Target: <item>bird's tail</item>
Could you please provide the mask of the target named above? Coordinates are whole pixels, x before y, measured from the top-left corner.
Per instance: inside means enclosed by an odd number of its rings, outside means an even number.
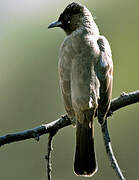
[[[76,175],[85,176],[91,176],[97,171],[97,167],[95,155],[94,143],[93,132],[93,125],[89,126],[91,124],[87,123],[89,125],[80,124],[82,123],[77,122],[76,137],[76,150],[75,154],[74,169],[74,173],[75,171]]]

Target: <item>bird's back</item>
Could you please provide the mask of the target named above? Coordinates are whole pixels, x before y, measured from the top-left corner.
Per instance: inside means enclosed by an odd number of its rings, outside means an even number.
[[[79,30],[66,37],[61,47],[59,59],[59,71],[62,93],[64,97],[65,100],[68,94],[68,101],[65,102],[66,109],[74,109],[78,111],[91,108],[90,107],[90,96],[94,102],[97,102],[97,98],[99,98],[99,91],[98,93],[99,82],[97,78],[95,73],[94,68],[95,61],[97,61],[99,54],[99,48],[97,42],[97,40],[98,36],[88,34],[87,32],[81,31]]]

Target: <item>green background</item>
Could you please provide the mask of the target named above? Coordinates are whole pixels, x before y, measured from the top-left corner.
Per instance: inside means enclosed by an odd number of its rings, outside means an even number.
[[[61,114],[65,113],[59,87],[57,69],[59,48],[65,36],[64,32],[60,29],[56,28],[51,30],[46,29],[49,23],[57,19],[59,15],[70,1],[59,0],[55,1],[41,0],[1,0],[0,3],[0,135],[20,131],[38,126],[42,124],[47,123],[59,118]],[[96,18],[95,20],[99,27],[101,34],[105,35],[109,41],[112,47],[114,66],[114,74],[113,97],[119,96],[123,92],[130,92],[139,89],[139,44],[139,0],[87,0],[85,1],[81,0],[80,2],[88,7]],[[44,180],[46,171],[44,156],[45,156],[47,147],[47,135],[43,135],[38,143],[33,139],[4,146],[0,148],[0,180],[13,180],[17,179],[24,180]],[[120,166],[124,173],[127,179],[135,180],[139,179],[139,145],[138,134],[139,122],[139,104],[135,104],[117,111],[109,120],[109,128],[111,136],[113,148]],[[82,177],[77,177],[73,172],[73,162],[75,139],[75,128],[68,127],[61,130],[54,139],[52,157],[52,162],[53,171],[52,175],[54,180],[82,180],[86,178]],[[98,122],[95,120],[95,140],[97,157],[99,169],[95,176],[89,179],[100,180],[117,180],[111,167],[105,152],[100,129]]]

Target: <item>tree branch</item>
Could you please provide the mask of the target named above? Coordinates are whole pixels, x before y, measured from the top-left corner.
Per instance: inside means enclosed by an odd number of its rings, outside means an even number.
[[[113,168],[117,176],[120,180],[125,180],[125,177],[124,177],[120,168],[113,152],[110,139],[109,133],[107,125],[107,119],[104,124],[104,125],[101,126],[102,133],[105,147],[106,151],[107,154],[110,160],[112,168]]]
[[[67,115],[63,115],[62,117],[57,120],[47,124],[31,129],[20,132],[15,133],[13,134],[9,134],[4,136],[0,136],[0,146],[10,143],[24,140],[28,139],[33,138],[38,141],[39,141],[39,137],[44,134],[49,133],[48,146],[48,153],[45,157],[45,158],[47,161],[47,174],[48,180],[51,180],[51,156],[52,144],[52,140],[57,131],[62,128],[70,125],[72,123],[71,122]],[[107,117],[112,115],[113,112],[121,108],[131,104],[139,102],[139,89],[138,91],[132,92],[128,94],[124,93],[123,93],[118,97],[112,100],[109,112],[108,111]],[[106,150],[106,151],[111,162],[113,168],[116,173],[116,174],[120,180],[125,180],[125,179],[119,167],[113,152],[110,141],[110,138],[107,126],[107,119],[106,122],[101,127],[103,137]]]
[[[45,157],[45,158],[47,162],[47,172],[46,170],[47,174],[46,176],[48,180],[51,180],[51,170],[52,172],[51,163],[51,151],[53,150],[52,147],[52,142],[53,138],[57,132],[58,131],[51,131],[53,132],[49,133],[48,143],[47,150],[48,148],[48,152],[46,156]]]
[[[11,143],[19,141],[21,141],[33,138],[38,141],[39,141],[39,137],[45,134],[49,133],[53,131],[55,131],[67,126],[71,125],[71,121],[70,120],[67,116],[68,115],[63,115],[62,117],[57,120],[54,121],[50,123],[39,126],[38,127],[27,130],[22,131],[15,133],[9,134],[2,136],[0,136],[0,146]]]
[[[68,115],[63,115],[62,117],[57,120],[54,121],[50,123],[43,125],[37,127],[32,129],[26,130],[20,132],[9,134],[2,136],[0,136],[0,146],[11,143],[15,142],[20,141],[26,140],[32,138],[36,139],[38,141],[40,136],[52,132],[50,131],[55,131],[65,127],[71,125],[71,121],[70,120],[67,116]],[[126,94],[127,93],[123,93],[118,97],[112,100],[109,112],[108,111],[108,116],[112,116],[111,115],[114,111],[119,110],[119,109],[128,105],[133,104],[139,102],[139,90],[136,91]]]
[[[108,117],[110,112],[115,112],[113,111],[119,110],[119,109],[132,104],[139,102],[139,90],[129,93],[122,92],[122,94],[118,97],[113,99],[111,103],[110,110],[108,114]]]

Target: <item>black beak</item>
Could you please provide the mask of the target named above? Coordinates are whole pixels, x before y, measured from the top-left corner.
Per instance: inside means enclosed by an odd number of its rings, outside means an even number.
[[[61,27],[62,26],[62,22],[60,21],[55,21],[57,22],[52,22],[48,27],[48,28]]]

